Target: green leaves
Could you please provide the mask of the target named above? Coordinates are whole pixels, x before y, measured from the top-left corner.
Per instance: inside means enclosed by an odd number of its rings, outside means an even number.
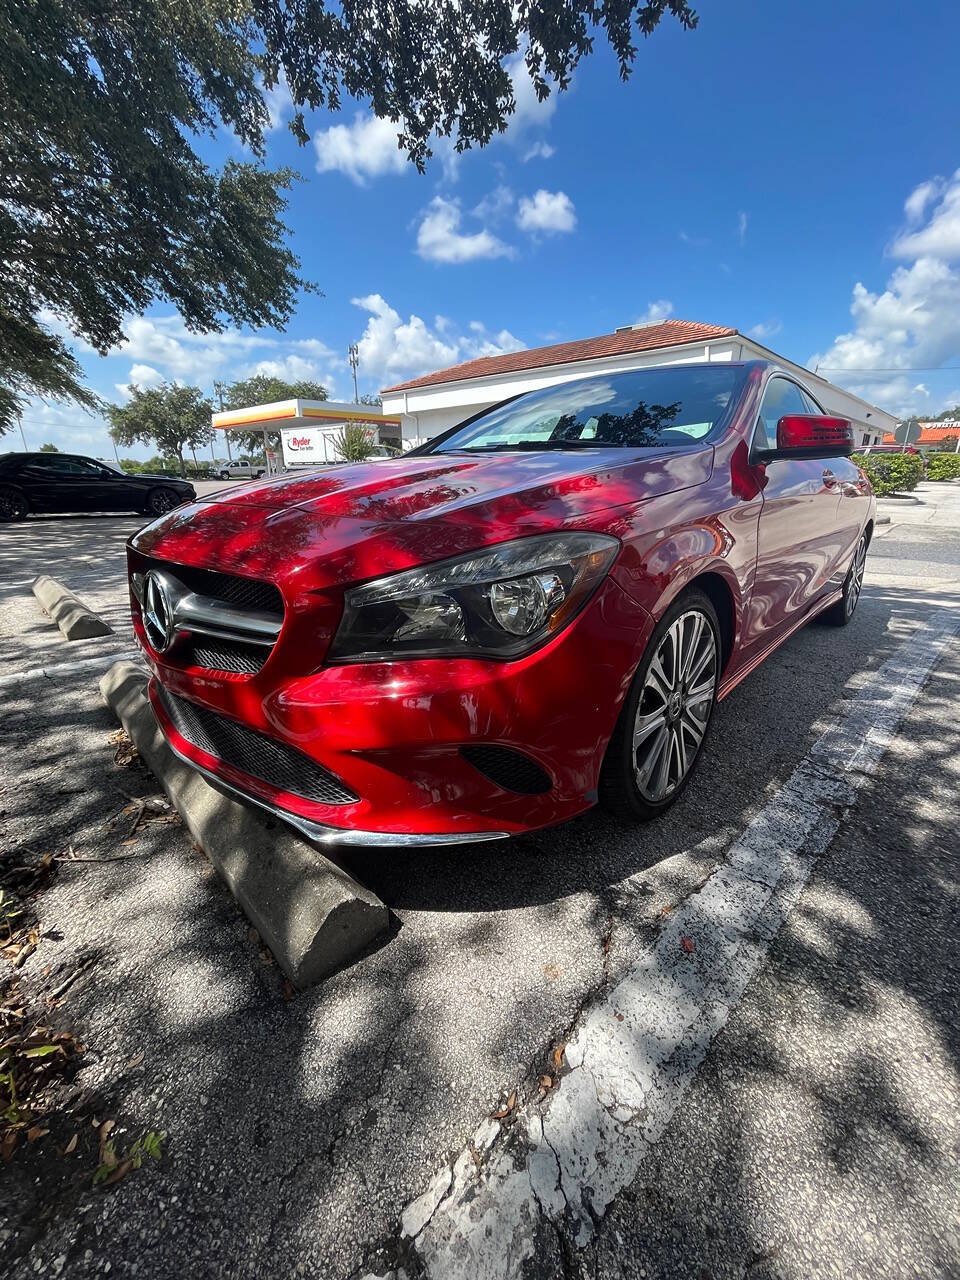
[[[876,495],[880,497],[897,492],[908,492],[914,489],[923,477],[923,461],[919,455],[913,454],[870,453],[853,455],[853,461],[866,472]]]
[[[164,455],[177,457],[182,474],[184,469],[183,452],[185,448],[196,448],[209,442],[213,437],[210,421],[213,405],[198,388],[165,382],[158,387],[144,390],[133,386],[129,402],[124,406],[109,406],[110,434],[118,444],[128,447],[136,443],[155,443]]]
[[[629,73],[640,43],[669,13],[686,29],[697,23],[687,0],[570,0],[545,6],[511,0],[351,0],[337,6],[269,0],[6,0],[0,8],[0,95],[5,107],[0,139],[0,266],[5,286],[0,308],[0,435],[11,427],[24,398],[40,394],[101,410],[65,340],[72,336],[100,355],[121,343],[125,321],[159,300],[173,305],[192,331],[223,331],[228,325],[285,328],[305,282],[282,221],[294,172],[260,165],[269,116],[263,92],[284,78],[296,107],[289,127],[301,145],[310,141],[302,110],[340,107],[344,95],[369,102],[377,117],[392,120],[413,164],[422,169],[435,136],[453,137],[457,151],[484,144],[506,128],[516,107],[514,83],[521,55],[540,99],[565,87],[601,30],[616,54],[621,78]],[[219,172],[209,168],[192,144],[223,125],[247,147],[255,162],[228,161]]]

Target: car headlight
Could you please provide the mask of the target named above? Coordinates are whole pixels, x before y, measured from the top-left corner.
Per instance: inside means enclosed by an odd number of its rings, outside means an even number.
[[[390,575],[347,591],[342,619],[329,654],[332,660],[341,662],[450,655],[514,658],[532,650],[569,622],[584,605],[613,562],[621,544],[613,537],[585,532],[569,532],[518,539],[467,555]]]

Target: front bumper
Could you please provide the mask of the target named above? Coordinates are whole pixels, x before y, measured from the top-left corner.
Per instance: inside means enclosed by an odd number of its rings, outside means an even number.
[[[284,679],[282,645],[259,674],[240,680],[165,664],[147,645],[140,621],[135,615],[138,636],[155,674],[150,693],[159,722],[174,752],[217,784],[279,816],[317,843],[394,846],[454,843],[498,839],[566,821],[595,803],[599,768],[622,701],[653,625],[648,615],[609,577],[576,620],[547,646],[515,662],[456,658],[321,667],[313,673]],[[180,734],[163,704],[158,687],[280,743],[340,780],[356,799],[327,805],[280,788],[200,748]],[[462,754],[464,746],[497,746],[519,752],[546,774],[549,784],[540,794],[519,794],[497,784]]]

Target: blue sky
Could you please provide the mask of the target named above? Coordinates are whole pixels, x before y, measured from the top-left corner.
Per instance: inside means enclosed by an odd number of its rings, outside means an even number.
[[[601,38],[567,93],[537,105],[518,63],[515,70],[519,110],[506,136],[457,158],[443,142],[423,177],[397,152],[391,125],[373,120],[364,104],[309,119],[312,145],[300,148],[282,123],[289,106],[276,91],[267,162],[300,170],[287,218],[294,248],[325,296],[305,295],[287,332],[191,336],[167,306],[130,320],[127,344],[105,359],[77,349],[93,388],[116,401],[132,379],[145,385],[164,377],[203,385],[260,370],[323,379],[337,398],[353,398],[345,348],[360,344],[362,391],[479,354],[608,332],[619,325],[662,314],[735,326],[802,364],[818,360],[824,374],[895,412],[933,414],[960,401],[960,132],[956,73],[944,52],[960,47],[960,6],[816,2],[790,6],[752,0],[705,0],[698,29],[686,33],[669,19],[641,46],[632,78],[624,85]],[[23,415],[28,446],[45,440],[106,457],[112,453],[103,425],[73,408],[35,402]],[[212,162],[241,151],[225,133],[199,148]]]

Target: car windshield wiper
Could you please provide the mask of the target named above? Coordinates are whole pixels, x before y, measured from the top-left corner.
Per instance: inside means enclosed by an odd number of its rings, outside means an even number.
[[[527,451],[531,452],[553,450],[599,449],[622,447],[632,447],[611,442],[591,440],[547,440],[545,441],[529,441],[471,446],[465,446],[455,449],[441,450],[437,452],[456,453],[505,452]]]

